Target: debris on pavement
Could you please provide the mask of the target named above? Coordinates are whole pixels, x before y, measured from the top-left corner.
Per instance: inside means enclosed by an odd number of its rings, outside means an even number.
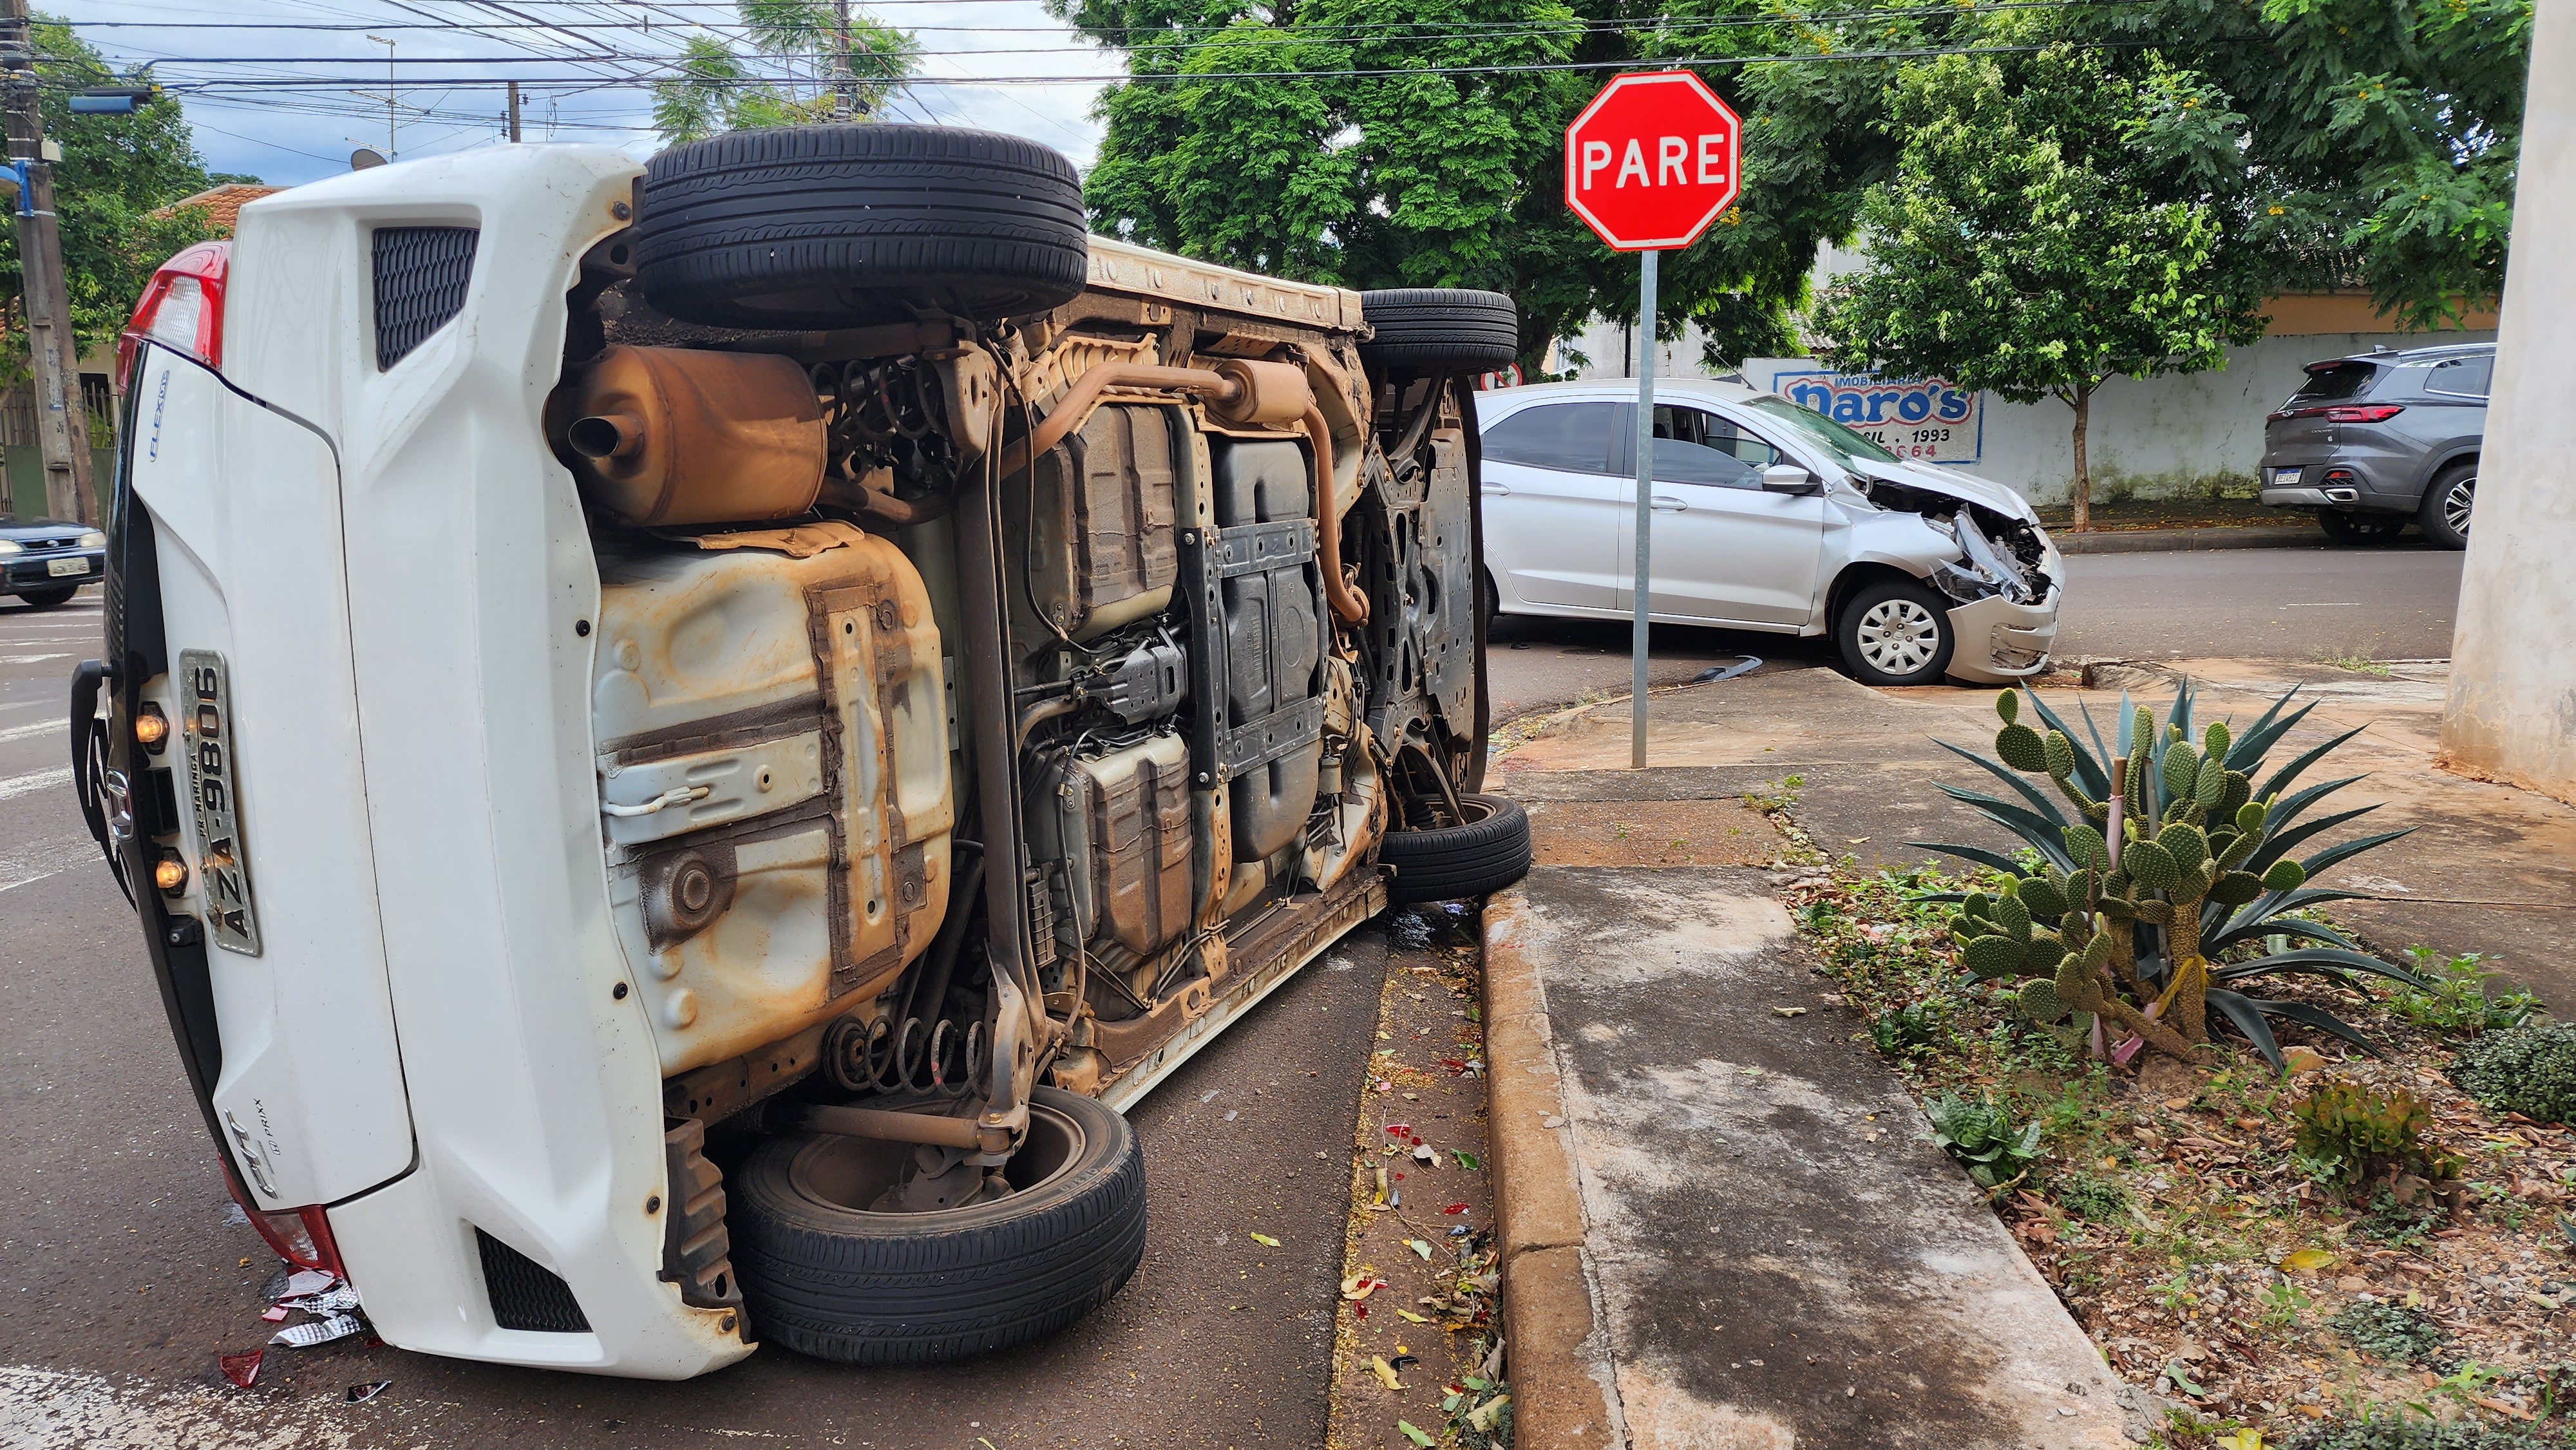
[[[250,1388],[257,1382],[264,1358],[264,1350],[255,1350],[219,1356],[219,1367],[224,1377],[237,1387]]]
[[[352,1385],[345,1390],[345,1402],[351,1404],[365,1403],[380,1394],[392,1384],[390,1380]]]
[[[284,1328],[271,1337],[270,1344],[296,1348],[307,1348],[359,1334],[366,1326],[356,1315],[338,1314],[327,1318]]]

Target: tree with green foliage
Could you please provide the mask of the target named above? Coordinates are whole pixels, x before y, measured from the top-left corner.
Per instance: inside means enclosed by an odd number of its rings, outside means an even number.
[[[851,10],[845,0],[737,0],[737,14],[752,52],[746,56],[714,35],[698,34],[685,41],[678,59],[680,76],[654,84],[652,122],[666,144],[680,144],[728,130],[865,119],[874,115],[917,68],[920,48],[917,36]]]
[[[2153,63],[2137,79],[2114,71],[2099,52],[2059,44],[2025,55],[1949,55],[1906,67],[1882,126],[1902,140],[1894,177],[1866,197],[1859,216],[1870,259],[1865,270],[1829,290],[1813,317],[1838,368],[1937,377],[2023,403],[2054,396],[2072,409],[2074,529],[2089,528],[2088,418],[2091,398],[2112,377],[2143,378],[2224,367],[2227,346],[2260,336],[2259,296],[2230,265],[2220,202],[2238,177],[2242,122],[2198,75]]]
[[[46,82],[39,104],[46,135],[62,144],[63,159],[54,169],[67,295],[75,337],[83,350],[111,342],[126,323],[151,271],[179,249],[216,234],[202,210],[155,215],[169,204],[223,181],[256,182],[256,177],[210,175],[196,151],[178,101],[157,97],[128,115],[74,115],[67,98],[73,88],[140,83],[133,77],[116,75],[98,52],[75,37],[66,23],[40,15],[30,28]],[[22,273],[15,226],[0,226],[0,289],[5,289],[5,342],[0,342],[0,386],[17,386],[32,374],[32,361],[26,336]]]

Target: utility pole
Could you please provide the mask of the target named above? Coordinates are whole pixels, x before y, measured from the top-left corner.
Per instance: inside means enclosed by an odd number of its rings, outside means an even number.
[[[854,59],[850,0],[833,0],[841,75],[836,119],[849,119],[861,113]]]
[[[521,96],[518,82],[514,80],[507,83],[507,139],[514,144],[522,141],[521,126]]]
[[[78,373],[77,345],[71,326],[51,168],[43,135],[33,43],[26,0],[0,0],[0,79],[5,79],[8,154],[23,176],[15,210],[23,281],[23,302],[33,360],[39,438],[45,467],[46,509],[54,517],[89,524],[98,523],[87,415]]]

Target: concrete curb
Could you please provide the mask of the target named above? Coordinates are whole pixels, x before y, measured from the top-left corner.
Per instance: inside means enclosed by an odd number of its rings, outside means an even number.
[[[1626,1439],[1610,1397],[1615,1374],[1595,1307],[1578,1175],[1541,981],[1518,945],[1526,902],[1519,886],[1491,896],[1484,911],[1483,1011],[1485,1016],[1489,1138],[1509,1379],[1517,1444],[1577,1450],[1620,1450]]]
[[[2246,526],[2129,530],[2082,533],[2052,532],[2050,536],[2062,555],[2270,548],[2325,547],[2329,542],[2319,527],[2307,526]]]

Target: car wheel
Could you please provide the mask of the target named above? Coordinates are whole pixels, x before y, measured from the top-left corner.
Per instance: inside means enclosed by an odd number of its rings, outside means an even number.
[[[1883,580],[1864,587],[1847,604],[1837,625],[1837,641],[1846,664],[1862,683],[1877,686],[1911,686],[1938,683],[1945,675],[1956,644],[1944,601],[1929,589],[1910,582]]]
[[[2431,482],[2419,507],[2418,524],[2427,541],[2437,548],[2456,551],[2466,549],[2478,472],[2474,461],[2448,468]]]
[[[2327,509],[2319,511],[2319,521],[2328,537],[2339,543],[2355,546],[2376,546],[2392,542],[2402,533],[2405,523],[2404,515]]]
[[[1363,314],[1376,336],[1359,348],[1364,363],[1371,372],[1391,370],[1479,373],[1509,367],[1518,356],[1518,314],[1513,300],[1505,294],[1467,289],[1413,288],[1363,292]]]
[[[1528,873],[1533,859],[1529,820],[1519,802],[1496,796],[1468,794],[1458,797],[1464,823],[1455,826],[1388,831],[1382,839],[1379,860],[1397,869],[1389,891],[1389,904],[1402,905],[1482,896],[1515,884]]]
[[[1086,217],[1078,172],[1051,148],[1017,138],[963,128],[876,123],[741,131],[671,148],[648,161],[637,238],[638,277],[648,303],[675,318],[712,325],[803,330],[910,319],[928,310],[983,321],[1043,312],[1080,294],[1088,276]]]
[[[34,610],[49,610],[62,606],[74,598],[77,592],[77,586],[23,592],[18,596],[25,607]]]
[[[959,1207],[907,1212],[874,1209],[914,1150],[908,1145],[829,1135],[783,1135],[755,1147],[729,1181],[735,1265],[753,1328],[762,1337],[819,1358],[854,1364],[915,1364],[950,1360],[1030,1342],[1068,1326],[1118,1293],[1141,1262],[1148,1219],[1141,1149],[1126,1119],[1096,1100],[1042,1085],[1032,1092],[1028,1137],[1004,1171],[1013,1188],[1005,1197]]]

